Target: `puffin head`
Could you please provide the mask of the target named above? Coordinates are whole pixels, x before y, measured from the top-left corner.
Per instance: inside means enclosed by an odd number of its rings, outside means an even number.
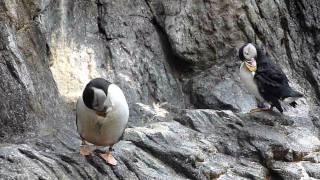
[[[256,60],[257,56],[257,51],[256,47],[252,44],[250,43],[248,43],[244,45],[239,49],[239,56],[240,60],[244,62],[248,70],[252,72],[255,72],[257,68],[257,64]]]
[[[84,103],[88,108],[93,110],[95,111],[97,115],[106,117],[106,114],[107,110],[110,105],[108,98],[108,88],[111,83],[101,78],[97,78],[92,80],[86,86],[82,96],[83,98]]]

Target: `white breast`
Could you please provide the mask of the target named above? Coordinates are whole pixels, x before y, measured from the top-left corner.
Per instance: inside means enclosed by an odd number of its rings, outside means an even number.
[[[129,115],[129,110],[127,102],[124,95],[119,87],[113,84],[111,84],[108,89],[108,94],[107,99],[111,102],[112,106],[107,110],[108,112],[106,117],[97,116],[94,111],[86,107],[83,101],[82,96],[78,99],[77,106],[77,123],[78,133],[87,141],[96,145],[103,146],[110,145],[116,143],[122,134],[127,124]]]
[[[257,87],[256,83],[254,81],[254,72],[250,72],[246,67],[244,62],[243,62],[240,67],[240,77],[241,81],[249,92],[251,94],[255,96],[260,102],[264,102],[264,100],[260,94]]]

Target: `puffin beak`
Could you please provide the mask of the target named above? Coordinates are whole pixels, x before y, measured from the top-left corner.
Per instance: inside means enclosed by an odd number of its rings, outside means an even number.
[[[102,112],[100,111],[96,111],[96,114],[99,116],[106,117],[107,113],[103,111]]]
[[[96,111],[96,114],[99,116],[106,117],[107,113],[106,111],[107,109],[106,105],[103,110],[104,111]]]
[[[256,61],[253,57],[251,60],[247,61],[245,61],[245,64],[248,70],[252,72],[255,72],[257,69]]]

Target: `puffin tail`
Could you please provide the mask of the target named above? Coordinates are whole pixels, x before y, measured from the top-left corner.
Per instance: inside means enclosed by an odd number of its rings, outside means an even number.
[[[303,94],[299,92],[292,89],[291,90],[288,97],[298,98],[303,97]]]
[[[289,94],[285,100],[286,101],[290,104],[289,105],[295,108],[297,105],[297,103],[295,101],[299,98],[303,97],[303,94],[299,92],[292,89],[291,89]]]

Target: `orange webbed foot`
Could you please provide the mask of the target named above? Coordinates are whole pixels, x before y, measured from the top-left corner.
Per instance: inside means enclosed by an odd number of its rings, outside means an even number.
[[[87,145],[86,141],[82,138],[81,137],[82,141],[80,148],[80,154],[83,156],[88,156],[92,154],[93,152],[93,150]]]
[[[92,154],[93,153],[89,146],[85,145],[81,145],[83,146],[80,146],[80,154],[83,156],[88,156]]]
[[[109,152],[101,154],[100,155],[101,158],[103,159],[109,164],[114,166],[117,165],[117,161],[113,156],[111,152],[109,150]]]

